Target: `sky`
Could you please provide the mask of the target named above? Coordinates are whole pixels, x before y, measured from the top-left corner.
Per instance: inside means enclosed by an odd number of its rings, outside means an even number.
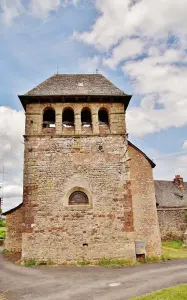
[[[146,153],[157,165],[154,171],[154,179],[173,180],[174,176],[180,174],[187,182],[187,31],[186,22],[187,0],[171,1],[167,0],[42,0],[0,0],[0,146],[0,185],[4,211],[14,207],[22,202],[23,162],[23,141],[25,114],[17,95],[25,93],[58,71],[60,73],[94,73],[98,70],[124,92],[133,96],[127,112],[127,130],[129,134],[129,140]]]

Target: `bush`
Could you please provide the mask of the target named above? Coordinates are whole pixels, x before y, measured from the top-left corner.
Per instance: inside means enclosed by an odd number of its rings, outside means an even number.
[[[4,220],[0,217],[0,227],[5,227],[6,225],[6,221]]]
[[[5,239],[6,234],[6,230],[5,227],[0,227],[0,239]]]

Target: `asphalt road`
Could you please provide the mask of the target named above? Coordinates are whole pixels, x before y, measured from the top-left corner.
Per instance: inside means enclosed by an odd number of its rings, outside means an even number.
[[[164,263],[145,264],[140,266],[116,268],[90,267],[37,267],[27,268],[15,265],[4,260],[0,253],[0,292],[6,292],[7,298],[9,300],[96,300],[123,300],[151,292],[156,290],[183,283],[187,283],[187,260],[181,260]]]

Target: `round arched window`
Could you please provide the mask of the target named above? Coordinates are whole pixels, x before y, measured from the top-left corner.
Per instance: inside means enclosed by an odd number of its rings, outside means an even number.
[[[87,195],[84,192],[80,191],[76,191],[72,193],[69,198],[69,205],[82,205],[89,204],[89,200]]]

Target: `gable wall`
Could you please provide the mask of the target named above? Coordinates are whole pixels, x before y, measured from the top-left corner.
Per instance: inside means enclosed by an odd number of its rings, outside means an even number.
[[[139,239],[145,241],[147,246],[147,254],[152,256],[161,254],[161,245],[160,234],[157,215],[155,194],[154,183],[153,177],[152,168],[148,160],[138,151],[129,144],[128,148],[130,159],[130,174],[132,190],[133,207],[134,217],[134,226],[136,235],[136,239]]]
[[[23,206],[20,207],[11,212],[6,215],[6,230],[5,249],[6,249],[10,252],[21,252],[22,246],[22,231],[23,211]]]

